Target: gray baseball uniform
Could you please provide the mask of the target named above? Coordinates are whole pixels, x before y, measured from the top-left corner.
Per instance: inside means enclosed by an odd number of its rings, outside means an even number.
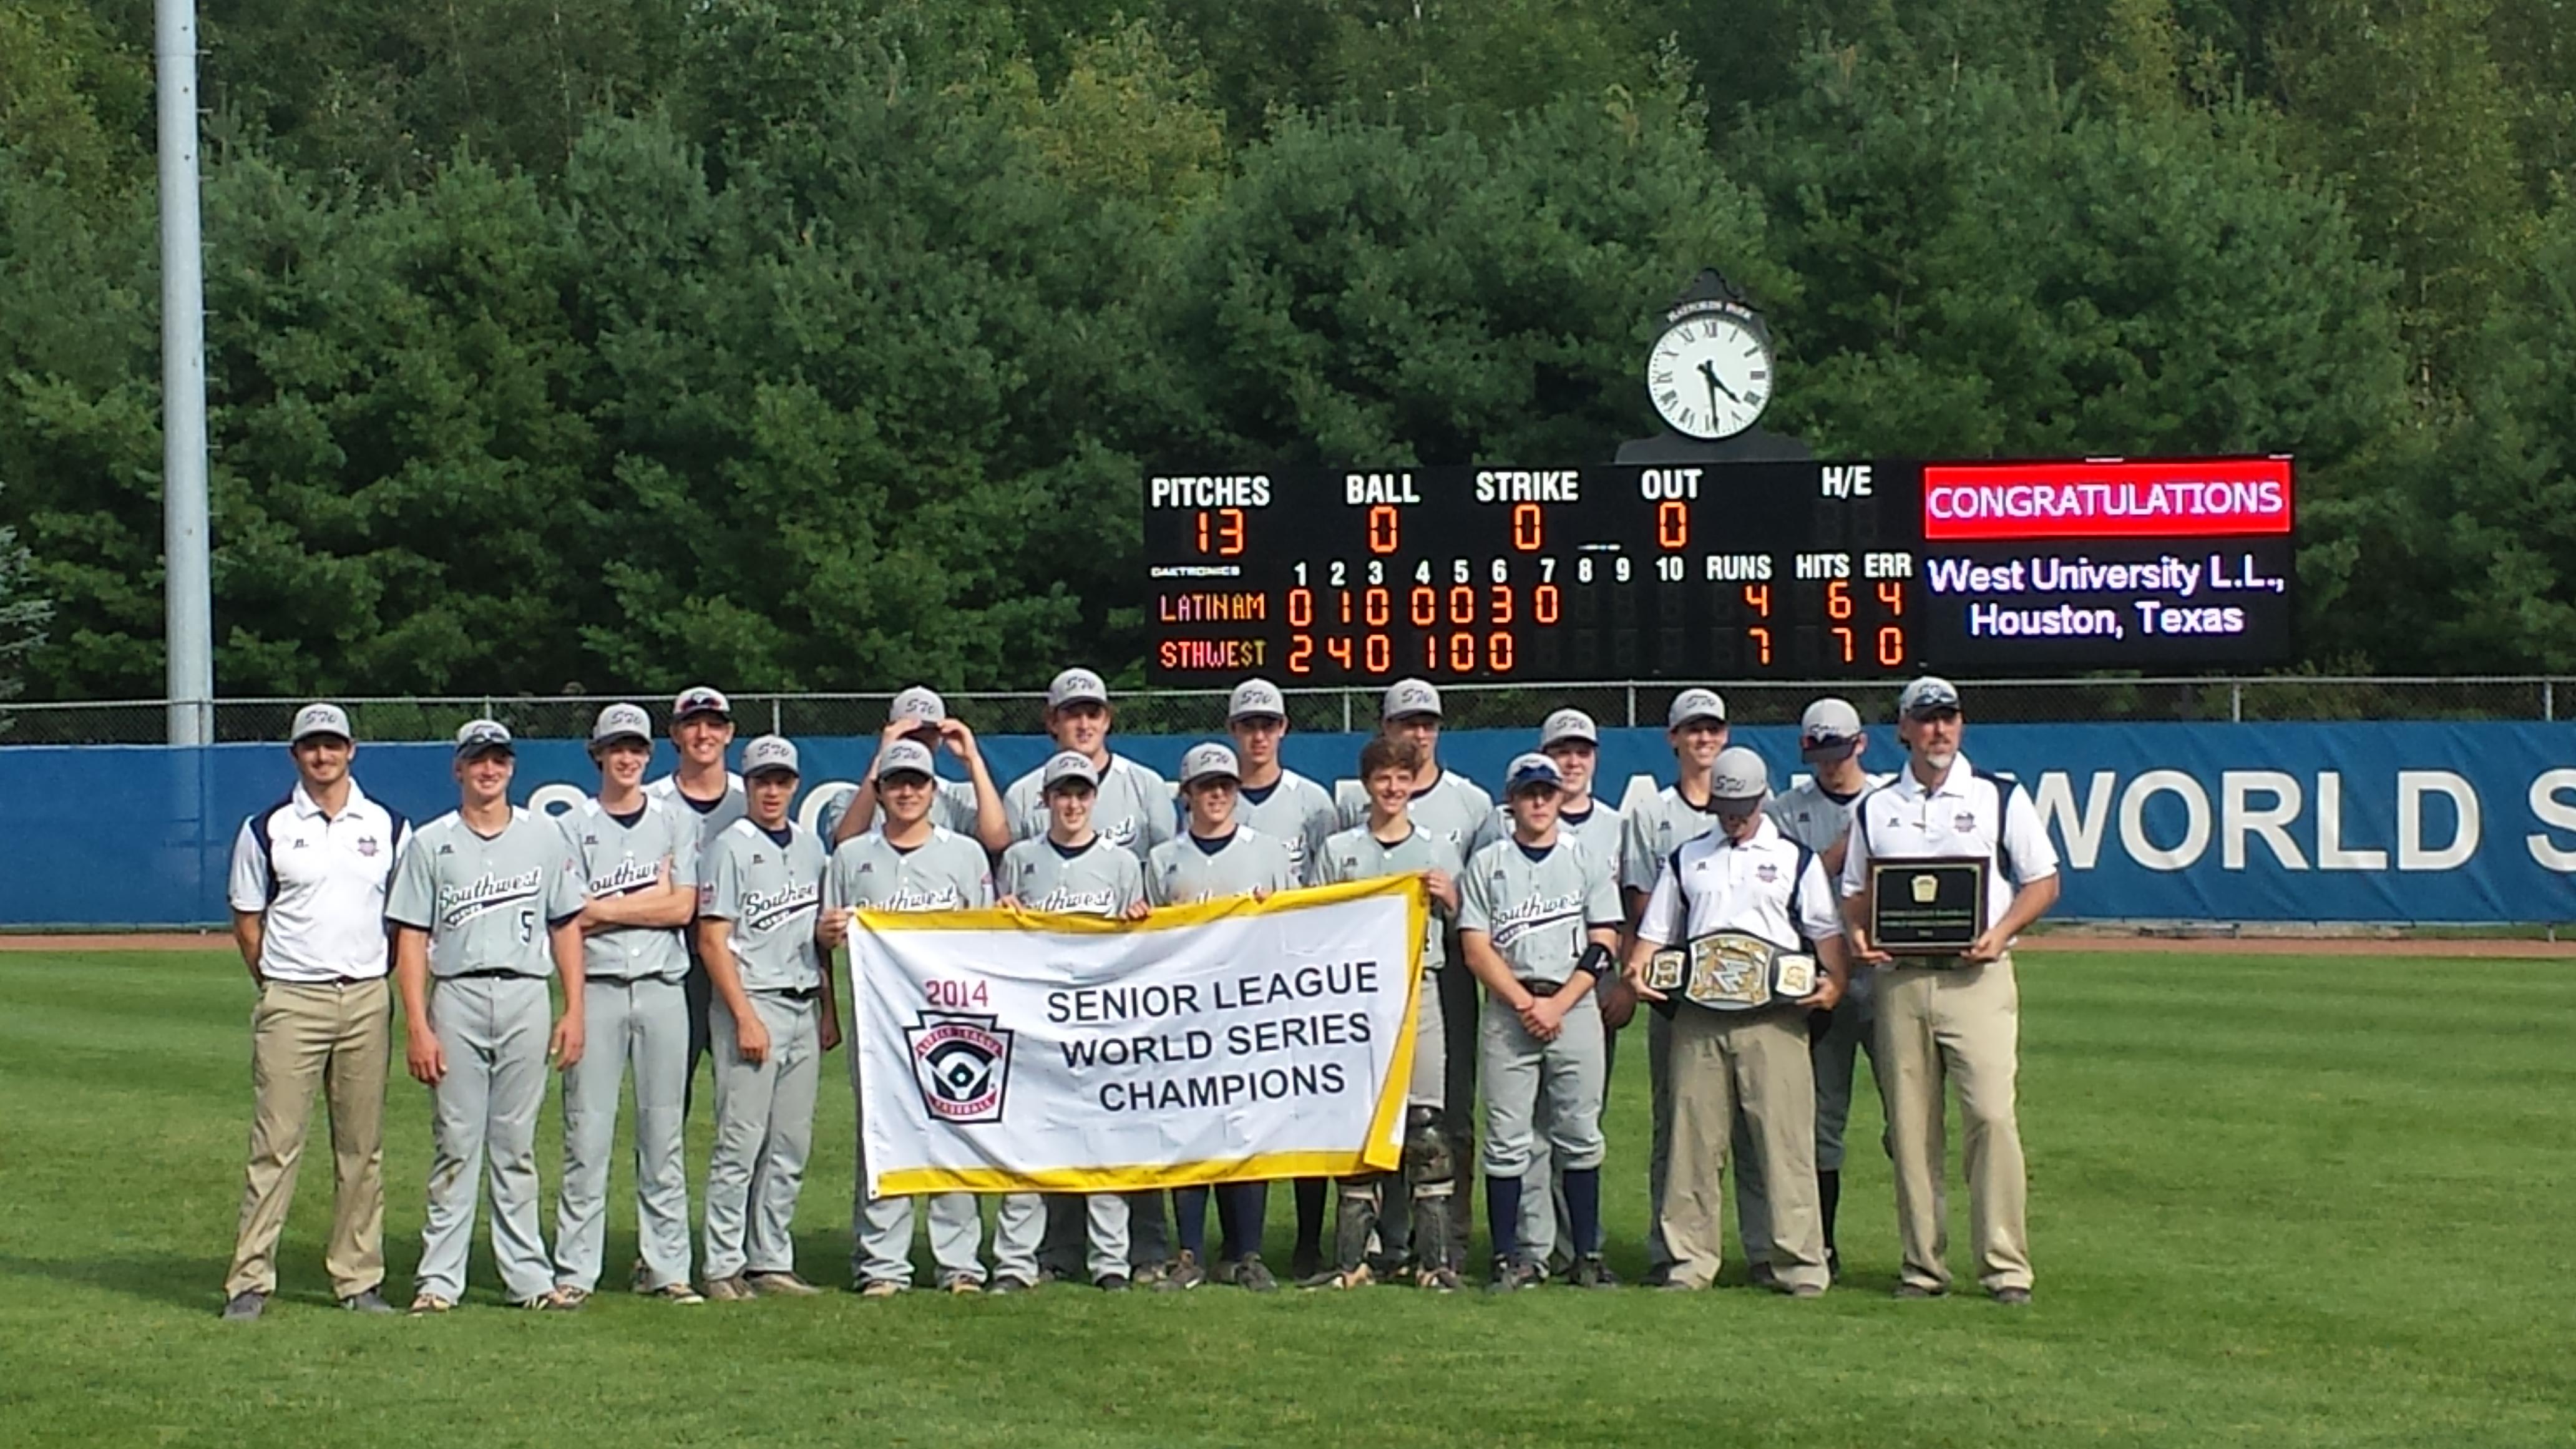
[[[1870,1044],[1874,1028],[1870,972],[1856,969],[1825,1033],[1810,1043],[1815,1081],[1815,1168],[1819,1173],[1840,1173],[1857,1055],[1870,1050],[1874,1076],[1877,1058]],[[1893,777],[1869,774],[1861,790],[1840,797],[1824,789],[1811,777],[1774,796],[1763,809],[1783,836],[1819,857],[1847,836],[1851,814],[1861,794]],[[1772,1243],[1770,1210],[1759,1154],[1753,1151],[1749,1131],[1739,1118],[1730,1148],[1736,1166],[1735,1195],[1739,1231],[1748,1264],[1768,1262]]]
[[[1183,904],[1254,892],[1292,889],[1299,884],[1298,866],[1285,842],[1243,825],[1216,841],[1186,833],[1153,848],[1145,870],[1148,898],[1156,907]]]
[[[1317,884],[1335,884],[1431,870],[1444,871],[1457,880],[1464,866],[1450,842],[1414,828],[1392,845],[1380,840],[1364,825],[1329,836],[1318,858]],[[1436,975],[1445,964],[1445,924],[1437,903],[1425,932],[1423,955],[1424,981],[1417,995],[1415,1056],[1408,1091],[1408,1106],[1437,1108],[1443,1105],[1446,1057],[1442,1011]]]
[[[565,1077],[563,1100],[565,1168],[558,1208],[556,1283],[588,1293],[596,1288],[602,1265],[606,1198],[622,1078],[631,1067],[636,1095],[635,1164],[640,1246],[649,1289],[691,1281],[691,1242],[682,1144],[690,1026],[682,983],[689,965],[682,927],[621,927],[593,933],[585,939],[585,1053]],[[695,894],[699,853],[696,823],[649,794],[631,815],[610,814],[593,798],[556,818],[593,900],[651,890],[667,867],[671,884]]]
[[[386,907],[387,920],[428,933],[430,1023],[448,1065],[434,1092],[433,1158],[417,1288],[451,1302],[461,1300],[480,1183],[475,1171],[489,1166],[494,1255],[507,1292],[515,1302],[541,1297],[554,1285],[542,1234],[534,1133],[545,1090],[551,1017],[547,980],[553,973],[549,929],[579,913],[584,903],[580,873],[557,827],[523,809],[514,809],[501,833],[486,839],[452,812],[415,833],[395,876]]]
[[[1623,824],[1619,874],[1622,891],[1651,892],[1663,863],[1683,845],[1717,829],[1713,804],[1695,805],[1670,785],[1627,814]],[[1666,1015],[1648,1012],[1647,1031],[1650,1103],[1648,1258],[1659,1269],[1673,1261],[1663,1241],[1661,1227],[1663,1186],[1668,1174],[1672,1104],[1669,1069],[1671,1024]]]
[[[918,912],[980,908],[993,903],[993,885],[986,854],[970,836],[935,825],[927,842],[907,850],[892,845],[878,829],[845,840],[834,852],[825,887],[825,907],[900,912]],[[868,1198],[863,1138],[855,1148],[853,1280],[858,1283],[885,1282],[908,1287],[912,1279],[911,1251],[916,1203],[908,1196]],[[932,1254],[940,1284],[984,1281],[979,1255],[983,1225],[974,1195],[961,1192],[931,1196],[927,1208]],[[852,1052],[850,1066],[854,1095],[858,1087],[858,1053]]]
[[[682,821],[697,821],[699,853],[696,876],[702,888],[708,878],[704,852],[727,828],[747,815],[747,792],[741,776],[728,772],[725,792],[713,801],[699,801],[680,791],[676,774],[646,783],[646,794],[669,805]],[[682,984],[689,1024],[688,1056],[683,1075],[684,1112],[693,1087],[697,1062],[711,1051],[712,987],[704,966],[698,957],[694,930],[684,940],[690,963]]]
[[[1113,753],[1099,783],[1090,824],[1101,840],[1143,859],[1153,846],[1173,838],[1177,828],[1172,786],[1155,772],[1123,756]],[[1016,841],[1043,839],[1050,827],[1050,817],[1042,787],[1042,766],[1015,779],[1005,790],[1003,802]]]
[[[1033,1283],[1042,1268],[1058,1278],[1072,1278],[1086,1269],[1090,1280],[1166,1261],[1170,1255],[1169,1230],[1160,1207],[1160,1193],[1047,1194],[1040,1209],[1024,1216],[1014,1207],[1024,1199],[1006,1197],[995,1222],[995,1272]],[[1139,856],[1099,838],[1074,851],[1042,836],[1016,842],[1002,856],[997,888],[1030,910],[1115,917],[1146,894],[1145,871]],[[1140,1221],[1131,1209],[1138,1204],[1148,1209]],[[1087,1227],[1088,1257],[1082,1252]]]
[[[1482,1014],[1479,1050],[1486,1105],[1483,1165],[1489,1177],[1521,1178],[1528,1172],[1533,1132],[1544,1130],[1567,1170],[1597,1168],[1605,1152],[1599,1121],[1605,1060],[1595,992],[1584,994],[1553,1042],[1538,1042],[1499,996],[1489,996]],[[1470,859],[1461,883],[1460,932],[1485,934],[1512,973],[1539,994],[1550,994],[1574,974],[1592,926],[1617,927],[1623,919],[1611,873],[1574,842],[1561,840],[1538,852],[1508,838],[1485,845]]]
[[[1240,787],[1234,818],[1238,824],[1252,828],[1287,845],[1300,885],[1319,881],[1316,865],[1327,839],[1340,827],[1339,815],[1330,792],[1321,785],[1293,771],[1285,771],[1267,788]]]
[[[731,922],[730,949],[741,985],[771,1038],[767,1056],[758,1064],[743,1059],[734,1017],[720,998],[711,1007],[716,1133],[705,1190],[705,1272],[710,1281],[746,1274],[794,1271],[792,1220],[810,1150],[820,1071],[820,949],[814,939],[827,860],[817,834],[792,823],[774,834],[745,817],[726,829],[708,847],[698,914]]]
[[[1528,1175],[1532,1183],[1544,1180],[1550,1184],[1549,1193],[1525,1192],[1522,1197],[1521,1245],[1529,1261],[1544,1264],[1557,1247],[1557,1228],[1564,1216],[1561,1167],[1554,1163],[1550,1143],[1545,1134],[1533,1134]],[[1594,866],[1613,875],[1613,896],[1617,896],[1617,874],[1624,845],[1624,821],[1618,809],[1595,800],[1581,815],[1559,811],[1559,836],[1581,846]],[[1507,837],[1512,829],[1507,810],[1498,806],[1493,830],[1496,838]],[[1606,1093],[1611,1050],[1605,1023],[1603,1077]],[[1600,1252],[1606,1244],[1596,1241],[1588,1251]],[[1597,1231],[1606,1236],[1606,1225],[1597,1225]]]

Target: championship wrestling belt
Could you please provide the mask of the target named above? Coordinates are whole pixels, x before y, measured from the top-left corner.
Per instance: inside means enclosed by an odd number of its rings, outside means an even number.
[[[1786,950],[1756,936],[1736,931],[1717,931],[1692,939],[1685,947],[1658,951],[1650,958],[1644,984],[1670,997],[1718,1011],[1750,1011],[1797,1000],[1815,992],[1822,975],[1814,955]]]

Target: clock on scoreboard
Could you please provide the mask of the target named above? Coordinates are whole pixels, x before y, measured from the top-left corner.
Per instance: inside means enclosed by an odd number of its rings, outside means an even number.
[[[1515,468],[1451,466],[1155,474],[1144,481],[1152,679],[1165,684],[1215,684],[1257,673],[1286,684],[1374,683],[1414,675],[1444,681],[1906,677],[1928,670],[1994,675],[2045,669],[2241,667],[2285,662],[2292,656],[2294,472],[2287,456],[1998,462],[1787,462]]]

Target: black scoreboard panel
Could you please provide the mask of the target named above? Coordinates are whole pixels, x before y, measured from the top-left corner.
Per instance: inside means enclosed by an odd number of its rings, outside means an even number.
[[[1145,489],[1152,676],[1158,683],[1223,683],[1256,673],[1290,685],[1380,682],[1413,675],[1443,681],[1907,677],[1931,669],[2004,674],[2036,667],[2194,666],[2280,662],[2290,655],[2290,464],[2284,458],[2134,462],[2115,460],[1998,464],[1844,462],[1523,468],[1307,469],[1151,476]]]

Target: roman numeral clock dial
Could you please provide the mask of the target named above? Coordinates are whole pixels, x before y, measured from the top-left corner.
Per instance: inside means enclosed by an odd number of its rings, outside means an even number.
[[[1773,358],[1769,341],[1757,328],[1732,315],[1704,313],[1685,317],[1666,328],[1651,349],[1647,371],[1648,390],[1657,413],[1671,428],[1687,436],[1708,440],[1730,438],[1750,428],[1762,413],[1772,392]]]

